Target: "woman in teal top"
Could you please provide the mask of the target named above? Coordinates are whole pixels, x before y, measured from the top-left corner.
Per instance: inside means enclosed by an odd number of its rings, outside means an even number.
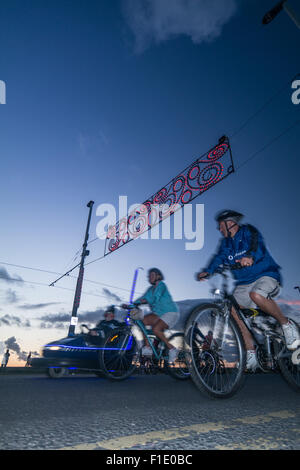
[[[143,323],[152,327],[153,332],[158,338],[164,342],[170,351],[169,354],[169,362],[174,362],[178,354],[178,350],[171,344],[168,341],[164,334],[164,330],[173,327],[177,322],[179,318],[179,310],[172,298],[165,283],[163,282],[164,276],[158,268],[151,268],[148,272],[148,279],[151,285],[151,287],[139,298],[134,303],[135,305],[146,304],[150,305],[152,313],[145,315],[143,319]],[[142,351],[142,355],[152,355],[152,351],[146,338],[145,339],[145,345]]]

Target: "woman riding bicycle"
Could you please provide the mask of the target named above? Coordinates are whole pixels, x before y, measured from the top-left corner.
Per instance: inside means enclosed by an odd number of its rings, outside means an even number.
[[[173,327],[177,322],[180,316],[178,308],[171,296],[166,285],[163,281],[164,277],[161,271],[157,268],[152,268],[148,270],[148,279],[151,286],[144,294],[134,302],[134,305],[149,304],[151,308],[152,313],[144,315],[143,322],[146,326],[151,326],[154,334],[162,341],[164,342],[169,350],[169,362],[172,363],[176,360],[179,352],[177,348],[170,344],[164,334],[164,331]],[[142,355],[152,355],[152,350],[146,338],[145,339],[145,345],[142,350]]]

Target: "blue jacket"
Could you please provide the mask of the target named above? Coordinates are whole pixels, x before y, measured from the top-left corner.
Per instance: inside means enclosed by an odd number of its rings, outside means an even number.
[[[142,299],[145,299],[150,306],[153,313],[159,316],[163,315],[164,313],[173,312],[179,312],[178,308],[175,302],[173,301],[171,296],[166,285],[163,281],[160,281],[156,287],[152,286],[138,299],[133,303],[139,304]]]
[[[266,248],[262,235],[255,228],[250,225],[242,225],[233,238],[223,238],[217,253],[211,260],[207,267],[202,270],[211,274],[213,274],[218,267],[223,264],[235,265],[236,261],[244,257],[251,256],[254,261],[253,265],[248,267],[231,271],[236,281],[236,285],[250,284],[263,276],[268,276],[274,278],[281,284],[280,266],[274,260]]]

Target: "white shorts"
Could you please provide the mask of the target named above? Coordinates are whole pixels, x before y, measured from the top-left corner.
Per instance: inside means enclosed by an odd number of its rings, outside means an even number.
[[[180,313],[178,312],[168,312],[160,316],[160,319],[164,321],[168,326],[170,328],[174,327],[178,321],[180,317]]]
[[[241,285],[237,286],[233,292],[234,297],[240,306],[247,308],[256,308],[257,306],[252,300],[249,295],[251,292],[255,292],[261,295],[266,298],[272,298],[278,295],[280,290],[280,286],[279,282],[275,279],[271,277],[267,276],[263,276],[254,282],[246,285]]]

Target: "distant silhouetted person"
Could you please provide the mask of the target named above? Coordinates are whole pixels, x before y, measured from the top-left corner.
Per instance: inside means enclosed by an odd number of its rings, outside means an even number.
[[[8,348],[7,350],[4,354],[2,359],[1,368],[6,368],[10,355],[9,350]]]
[[[31,352],[28,353],[30,354],[28,354],[26,362],[25,367],[29,367],[31,364]]]

